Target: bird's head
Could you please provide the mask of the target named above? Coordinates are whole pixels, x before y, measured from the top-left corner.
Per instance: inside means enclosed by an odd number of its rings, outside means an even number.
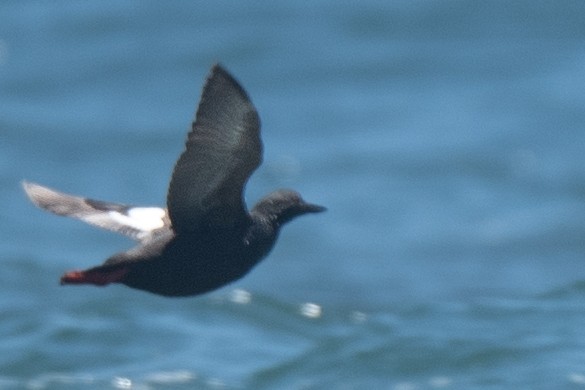
[[[326,211],[325,207],[318,205],[309,203],[303,200],[300,194],[293,190],[283,189],[271,193],[259,201],[252,210],[252,214],[264,218],[266,218],[280,226],[290,221],[296,217],[308,213],[316,213]]]

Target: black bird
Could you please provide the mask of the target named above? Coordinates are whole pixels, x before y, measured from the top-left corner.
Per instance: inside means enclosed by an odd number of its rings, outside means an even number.
[[[186,149],[179,158],[172,174],[167,196],[167,209],[152,207],[138,207],[95,200],[64,194],[36,184],[23,181],[23,186],[28,196],[34,204],[55,214],[78,218],[90,224],[126,235],[140,242],[138,246],[109,258],[102,265],[84,270],[67,272],[61,278],[61,284],[92,284],[101,286],[116,283],[166,296],[187,296],[200,294],[216,289],[242,277],[267,255],[274,245],[281,227],[299,215],[324,211],[324,207],[305,202],[297,192],[290,190],[278,190],[264,197],[248,213],[243,198],[244,187],[251,174],[261,164],[262,154],[259,117],[255,108],[244,90],[232,76],[219,65],[214,65],[204,87],[196,116],[186,142]]]

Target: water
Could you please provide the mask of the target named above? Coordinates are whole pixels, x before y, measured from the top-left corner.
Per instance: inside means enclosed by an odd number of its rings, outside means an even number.
[[[5,1],[0,4],[0,196],[0,262],[0,389],[270,389],[277,388],[310,389],[555,389],[585,387],[585,131],[585,54],[584,3],[576,2],[363,1],[358,3],[320,0],[306,5],[281,1],[239,2],[37,2]],[[91,266],[132,244],[124,238],[38,211],[25,200],[18,182],[24,178],[70,192],[100,199],[147,205],[164,203],[170,171],[181,150],[208,68],[220,60],[242,83],[261,112],[266,159],[247,187],[248,204],[277,187],[297,188],[307,200],[328,206],[328,213],[299,219],[287,226],[272,254],[244,279],[211,294],[190,299],[169,299],[126,288],[58,287],[58,277],[67,269]]]

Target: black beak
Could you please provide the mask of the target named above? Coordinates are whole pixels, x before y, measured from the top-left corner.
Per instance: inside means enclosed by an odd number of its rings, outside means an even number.
[[[303,206],[303,211],[309,213],[317,213],[326,211],[327,209],[326,207],[314,204],[306,203]]]

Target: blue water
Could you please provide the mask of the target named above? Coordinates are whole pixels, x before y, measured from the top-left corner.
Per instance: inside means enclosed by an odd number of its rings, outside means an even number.
[[[308,3],[283,1],[145,2],[117,1],[83,2],[4,1],[0,3],[0,204],[0,389],[395,389],[552,389],[585,387],[585,23],[585,3],[577,1],[374,1],[349,2],[320,0]],[[244,279],[211,294],[187,299],[169,299],[121,287],[58,287],[59,276],[66,270],[92,266],[133,244],[124,238],[39,211],[24,198],[19,181],[25,179],[99,199],[145,205],[163,205],[170,172],[182,148],[208,69],[218,60],[243,83],[262,116],[265,162],[249,183],[246,195],[249,205],[274,188],[295,187],[307,200],[328,206],[328,213],[300,218],[286,227],[271,255]]]

